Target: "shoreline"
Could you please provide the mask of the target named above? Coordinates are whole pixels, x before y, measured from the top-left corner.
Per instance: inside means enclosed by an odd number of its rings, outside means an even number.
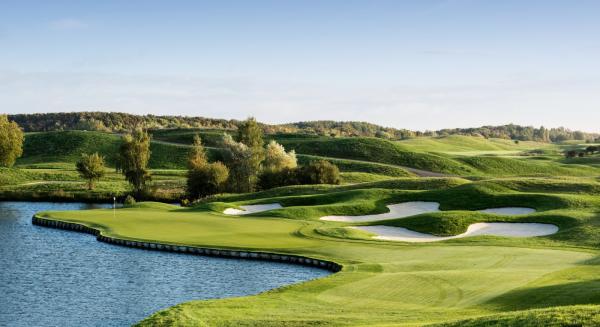
[[[106,236],[102,235],[100,230],[77,223],[67,222],[45,218],[34,215],[32,218],[32,225],[91,234],[96,236],[97,241],[103,242],[120,246],[156,251],[172,252],[215,257],[280,262],[314,267],[326,270],[335,273],[342,270],[343,266],[335,262],[296,255],[282,254],[259,251],[235,250],[169,244],[165,243],[140,241],[135,241]]]
[[[128,194],[89,196],[73,193],[66,192],[62,194],[53,194],[53,192],[31,192],[27,193],[18,191],[0,191],[0,201],[25,202],[61,202],[74,203],[78,202],[83,203],[90,203],[113,204],[113,197],[117,197],[117,203],[122,203]],[[142,201],[150,201],[166,203],[179,203],[180,199],[178,198],[167,198],[150,197],[139,200]]]

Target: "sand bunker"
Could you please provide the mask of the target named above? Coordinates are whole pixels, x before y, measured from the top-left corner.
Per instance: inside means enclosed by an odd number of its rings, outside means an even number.
[[[240,206],[243,210],[231,208],[225,209],[222,213],[229,215],[244,215],[271,210],[283,208],[278,202],[273,204],[268,204],[248,205],[244,205]]]
[[[536,212],[536,210],[531,208],[521,207],[502,207],[500,208],[493,208],[481,210],[478,211],[480,212],[493,214],[504,215],[521,215],[530,214]]]
[[[439,211],[439,203],[435,202],[429,202],[415,201],[413,202],[406,202],[398,204],[388,205],[389,212],[387,213],[371,215],[353,216],[325,216],[320,218],[321,220],[347,222],[366,222],[375,221],[398,218],[402,218],[425,213]]]
[[[415,242],[432,242],[481,235],[488,235],[510,237],[526,237],[543,236],[553,234],[559,230],[557,226],[551,224],[533,223],[476,223],[470,225],[465,233],[453,236],[443,237],[412,231],[405,228],[386,226],[362,226],[350,227],[375,234],[374,239],[394,241]]]

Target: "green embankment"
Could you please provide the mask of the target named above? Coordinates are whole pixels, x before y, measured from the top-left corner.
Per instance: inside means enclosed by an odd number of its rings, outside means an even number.
[[[400,141],[388,141],[383,139],[359,137],[337,138],[297,134],[272,134],[266,136],[267,140],[274,139],[287,148],[296,150],[300,162],[305,163],[312,160],[323,159],[334,162],[343,172],[359,172],[398,177],[413,176],[404,167],[419,169],[436,173],[465,176],[552,176],[560,175],[569,176],[587,176],[600,174],[597,158],[592,157],[563,160],[561,153],[567,145],[560,145],[527,141],[515,142],[511,140],[501,139],[486,139],[482,137],[454,135],[442,137],[422,137]],[[218,146],[223,133],[233,131],[202,129],[154,130],[153,135],[156,140],[187,145],[191,144],[194,135],[199,134],[208,146]]]
[[[18,166],[43,163],[75,163],[80,157],[81,153],[92,153],[97,152],[104,156],[108,165],[114,165],[120,142],[120,136],[113,134],[85,131],[63,131],[59,132],[27,133],[25,139],[23,150],[23,156],[16,161]],[[171,145],[153,142],[151,146],[152,155],[148,166],[153,169],[185,169],[186,157],[189,150],[184,146]]]
[[[151,131],[153,139],[167,142],[191,145],[195,135],[199,135],[202,141],[205,146],[214,147],[219,146],[224,133],[228,133],[235,136],[235,131],[230,130],[212,129],[171,129],[169,130],[155,130]]]
[[[338,262],[345,267],[342,271],[325,278],[280,288],[253,296],[183,303],[156,313],[141,322],[140,326],[302,326],[411,325],[444,324],[448,326],[535,325],[595,325],[600,311],[599,280],[600,199],[594,194],[598,183],[591,180],[572,181],[562,188],[570,191],[580,182],[589,192],[544,192],[540,179],[505,179],[471,182],[457,178],[401,178],[355,185],[284,187],[254,194],[222,195],[213,202],[189,208],[139,203],[135,208],[117,210],[116,216],[109,210],[40,213],[44,217],[83,224],[100,229],[104,235],[127,239],[220,248],[257,250],[301,255]],[[408,200],[439,201],[444,212],[382,222],[391,225],[401,225],[443,235],[460,233],[468,223],[483,221],[547,222],[559,225],[559,232],[545,237],[515,238],[480,236],[435,243],[415,244],[371,240],[369,234],[346,229],[350,224],[321,221],[317,217],[334,212],[346,214],[367,214],[383,212],[386,205]],[[224,208],[250,203],[274,203],[283,203],[283,209],[241,217],[226,216],[220,213]],[[477,213],[472,210],[500,206],[522,206],[537,208],[536,214],[510,217]],[[547,179],[548,183],[565,184],[563,179]]]
[[[114,164],[120,143],[120,136],[106,133],[79,131],[66,131],[62,132],[26,133],[23,156],[19,158],[15,169],[0,168],[0,199],[19,200],[87,201],[111,201],[114,196],[121,197],[132,191],[122,175],[117,173],[111,168]],[[185,164],[188,151],[188,147],[154,142],[150,144],[152,154],[149,164],[152,174],[152,180],[149,184],[151,193],[147,195],[148,198],[164,201],[178,201],[182,195],[185,182]],[[107,167],[105,176],[97,183],[94,191],[88,191],[85,183],[75,170],[75,163],[80,157],[81,153],[92,153],[97,152],[105,157]]]
[[[454,160],[448,157],[427,153],[413,152],[402,147],[392,142],[375,138],[364,138],[360,137],[348,138],[334,138],[320,137],[322,138],[288,139],[281,139],[278,141],[288,149],[294,149],[297,153],[320,156],[337,158],[361,160],[414,168],[436,172],[463,175],[472,174],[476,172],[468,166]]]
[[[571,164],[564,164],[560,156],[550,157],[546,160],[539,160],[544,158],[533,156],[511,157],[476,155],[463,155],[443,153],[448,147],[442,147],[440,151],[430,144],[419,147],[414,145],[421,140],[414,141],[412,146],[407,146],[400,142],[393,142],[375,138],[325,138],[312,138],[299,138],[281,139],[280,142],[289,149],[294,149],[301,155],[313,155],[312,159],[320,158],[334,161],[340,158],[356,163],[367,161],[453,175],[480,177],[520,176],[596,176],[600,175],[599,167]],[[465,147],[472,142],[465,141],[478,137],[457,137],[466,143]],[[538,143],[532,142],[522,148],[526,149]],[[542,144],[546,147],[552,147],[552,145]],[[479,140],[478,142],[492,142]],[[418,152],[425,150],[429,152]]]
[[[429,152],[436,152],[470,154],[496,154],[500,155],[505,154],[513,154],[534,149],[547,149],[555,147],[552,144],[529,141],[521,141],[516,143],[512,140],[493,138],[487,139],[483,137],[456,135],[440,137],[421,137],[398,141],[397,144],[414,151]]]
[[[506,327],[511,327],[515,326],[524,327],[534,327],[545,326],[549,327],[600,326],[600,309],[596,306],[591,306],[579,306],[557,307],[544,309],[520,311],[477,318],[433,325],[428,327],[481,327],[485,326]]]

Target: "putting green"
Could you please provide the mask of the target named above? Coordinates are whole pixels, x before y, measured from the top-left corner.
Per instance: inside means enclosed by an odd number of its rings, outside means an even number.
[[[42,217],[80,223],[99,229],[106,235],[120,238],[223,248],[238,248],[297,254],[335,261],[345,266],[343,270],[326,278],[281,288],[254,296],[184,303],[152,315],[140,324],[151,326],[164,324],[184,326],[205,325],[234,326],[375,325],[420,325],[517,310],[558,305],[597,303],[595,283],[600,269],[596,262],[596,251],[541,247],[534,242],[527,247],[519,247],[519,243],[503,243],[501,239],[490,237],[475,237],[479,242],[472,243],[460,240],[435,244],[420,245],[340,238],[317,232],[323,228],[336,228],[337,223],[310,220],[252,217],[233,217],[203,209],[185,209],[164,205],[148,204],[129,209],[56,212],[39,213]],[[571,288],[570,284],[585,285]]]

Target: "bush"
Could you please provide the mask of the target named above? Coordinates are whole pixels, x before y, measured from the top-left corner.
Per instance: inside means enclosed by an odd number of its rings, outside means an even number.
[[[186,189],[188,196],[192,199],[196,199],[219,193],[222,191],[229,176],[229,170],[222,162],[216,162],[215,163],[207,164],[189,170]]]
[[[327,161],[320,160],[298,168],[286,168],[279,171],[263,171],[259,177],[259,187],[263,190],[282,186],[304,184],[340,184],[340,173],[337,166]]]
[[[295,185],[299,184],[298,177],[298,168],[285,168],[279,171],[263,171],[259,176],[258,184],[259,188],[263,190],[272,188],[277,187],[291,185]]]
[[[300,184],[340,184],[340,175],[339,170],[337,166],[327,161],[323,160],[319,160],[302,167],[298,170],[297,177]]]
[[[124,202],[124,206],[127,207],[132,206],[136,204],[136,201],[134,197],[130,195],[129,195],[125,198]]]

